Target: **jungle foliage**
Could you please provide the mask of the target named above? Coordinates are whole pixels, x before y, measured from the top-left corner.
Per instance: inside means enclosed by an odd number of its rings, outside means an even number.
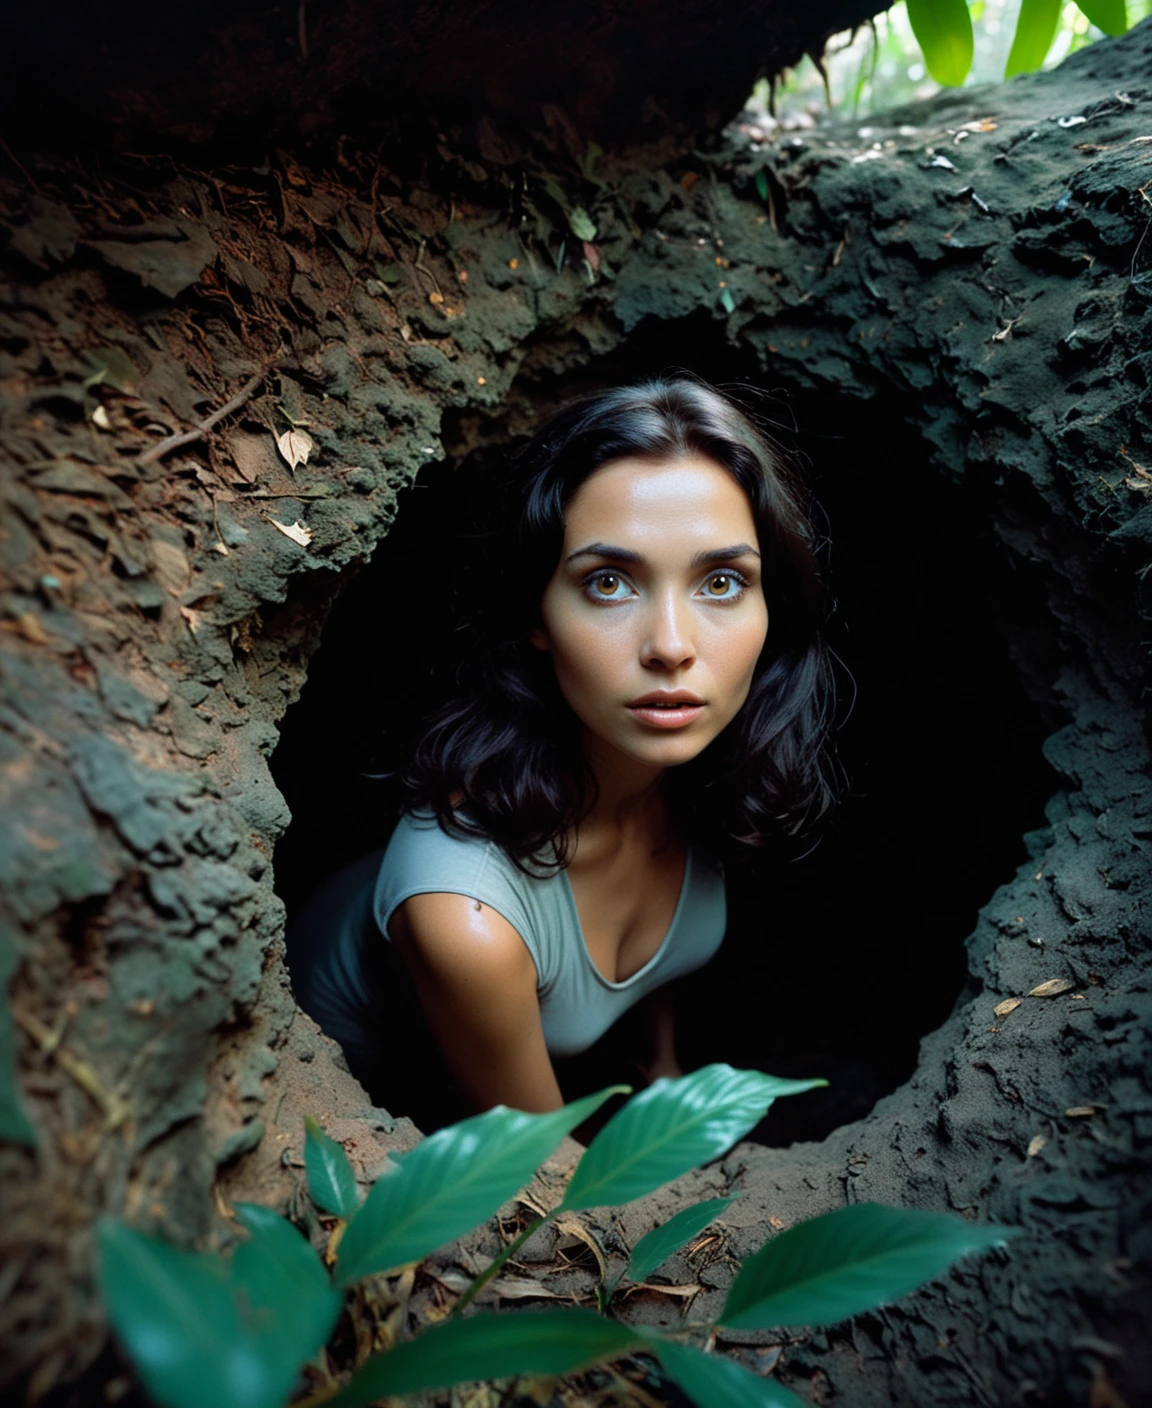
[[[723,1212],[733,1198],[709,1199],[686,1208],[637,1242],[626,1270],[598,1288],[599,1312],[580,1307],[530,1312],[460,1314],[531,1234],[556,1215],[633,1201],[725,1152],[762,1118],[775,1098],[827,1084],[818,1080],[787,1080],[715,1063],[677,1080],[661,1079],[619,1108],[587,1146],[557,1207],[529,1224],[461,1294],[446,1319],[365,1359],[346,1383],[315,1392],[307,1403],[360,1408],[384,1397],[524,1374],[562,1375],[629,1354],[649,1355],[702,1408],[800,1404],[783,1385],[701,1348],[718,1328],[769,1329],[837,1321],[894,1299],[944,1271],[957,1258],[1004,1243],[1014,1230],[945,1214],[868,1204],[848,1206],[779,1232],[742,1263],[716,1323],[687,1326],[678,1336],[626,1324],[611,1315],[613,1293],[625,1276],[639,1282]],[[269,1207],[238,1203],[234,1215],[248,1235],[229,1256],[185,1251],[108,1218],[98,1226],[100,1284],[113,1327],[147,1391],[162,1408],[282,1408],[297,1390],[303,1366],[329,1341],[352,1285],[366,1277],[395,1275],[487,1219],[523,1187],[564,1136],[629,1087],[614,1085],[548,1114],[528,1114],[501,1106],[439,1131],[393,1162],[362,1200],[344,1149],[310,1119],[306,1133],[305,1168],[311,1202],[337,1223],[328,1248],[339,1247],[331,1270],[300,1229]]]

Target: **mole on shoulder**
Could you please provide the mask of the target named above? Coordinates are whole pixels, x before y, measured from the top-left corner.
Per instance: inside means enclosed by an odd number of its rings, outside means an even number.
[[[475,900],[475,908],[477,912],[482,911],[483,906],[481,902]]]

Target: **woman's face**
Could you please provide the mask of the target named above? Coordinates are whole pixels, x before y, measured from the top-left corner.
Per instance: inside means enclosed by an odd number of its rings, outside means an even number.
[[[567,507],[562,555],[541,599],[541,626],[531,631],[531,643],[551,652],[559,688],[584,727],[585,742],[601,760],[616,755],[659,768],[684,763],[699,754],[733,718],[747,697],[769,623],[761,582],[759,544],[749,499],[730,473],[708,458],[692,457],[674,460],[618,459],[601,466],[581,485]]]

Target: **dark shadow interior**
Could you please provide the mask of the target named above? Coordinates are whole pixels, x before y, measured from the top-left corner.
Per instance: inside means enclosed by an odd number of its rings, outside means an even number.
[[[681,997],[681,1058],[687,1068],[719,1060],[784,1076],[825,1076],[831,1087],[777,1103],[754,1137],[772,1145],[817,1138],[860,1116],[912,1074],[920,1039],[945,1019],[966,982],[964,943],[979,909],[1026,858],[1023,834],[1039,825],[1055,779],[1040,755],[1041,740],[1052,727],[1025,699],[1002,632],[1009,618],[1017,629],[1044,606],[995,554],[986,496],[947,481],[930,467],[928,450],[882,393],[866,404],[778,393],[761,411],[784,423],[777,435],[801,456],[828,525],[827,572],[836,607],[829,634],[844,664],[845,714],[839,749],[851,781],[851,796],[802,859],[778,858],[729,883],[729,937],[709,967],[687,981]],[[271,767],[295,817],[274,858],[278,889],[291,914],[320,880],[346,860],[386,842],[392,820],[388,785],[362,776],[397,765],[415,720],[451,686],[454,664],[485,579],[485,524],[504,444],[429,467],[400,499],[397,522],[368,565],[337,600],[300,700],[288,713]],[[646,327],[578,385],[525,388],[541,410],[582,390],[687,365],[717,384],[744,382],[772,391],[777,384],[734,364],[708,324]],[[571,1067],[574,1086],[618,1079],[596,1053]]]

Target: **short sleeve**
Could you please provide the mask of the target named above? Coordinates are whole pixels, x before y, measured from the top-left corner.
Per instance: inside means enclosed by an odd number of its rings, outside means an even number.
[[[518,873],[494,842],[483,838],[449,836],[443,831],[434,817],[422,813],[403,815],[384,853],[375,884],[373,910],[378,927],[385,938],[391,940],[387,926],[396,908],[410,897],[423,893],[452,893],[464,895],[490,906],[509,922],[529,948],[539,974],[542,970],[529,910],[516,878]]]

